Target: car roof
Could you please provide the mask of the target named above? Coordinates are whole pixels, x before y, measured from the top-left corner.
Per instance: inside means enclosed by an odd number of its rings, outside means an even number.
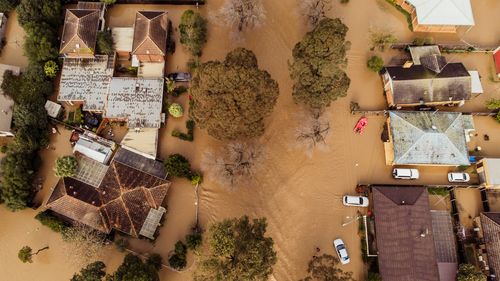
[[[347,250],[344,248],[339,251],[340,256],[345,257],[349,256],[348,255]]]

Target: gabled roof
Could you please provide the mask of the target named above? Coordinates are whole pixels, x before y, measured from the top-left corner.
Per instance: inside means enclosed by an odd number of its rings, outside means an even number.
[[[432,227],[432,220],[430,212],[428,194],[426,188],[409,186],[393,187],[379,186],[373,188],[373,197],[379,269],[383,281],[439,281],[439,276]]]
[[[420,59],[422,65],[428,69],[436,73],[440,73],[443,69],[446,66],[447,62],[445,57],[441,55],[431,54],[433,55],[423,56]]]
[[[133,54],[142,55],[166,55],[166,44],[168,23],[167,12],[163,11],[138,11],[136,15],[134,30],[134,37],[132,51]]]
[[[151,209],[158,209],[166,196],[170,185],[169,181],[145,173],[119,162],[112,161],[103,178],[96,187],[74,178],[67,178],[61,179],[48,200],[46,206],[52,210],[75,221],[80,222],[108,234],[112,228],[132,236],[137,237]]]
[[[71,53],[79,51],[83,53],[94,53],[96,44],[98,27],[99,25],[100,11],[93,9],[68,9],[66,13],[62,37],[60,51],[61,54]]]
[[[480,218],[483,234],[484,239],[486,246],[489,267],[491,272],[497,276],[500,274],[500,213],[486,212],[488,213],[481,213]]]
[[[469,165],[468,152],[465,137],[465,128],[462,114],[457,112],[435,112],[413,111],[389,111],[390,123],[390,128],[394,150],[394,164],[420,164],[443,165]]]
[[[412,58],[413,63],[416,65],[420,65],[420,58],[423,57],[431,55],[441,55],[441,53],[438,46],[436,45],[427,45],[423,46],[409,46],[409,50]]]
[[[470,0],[406,0],[416,8],[417,19],[419,24],[430,25],[462,25],[469,26],[474,25],[474,19]]]

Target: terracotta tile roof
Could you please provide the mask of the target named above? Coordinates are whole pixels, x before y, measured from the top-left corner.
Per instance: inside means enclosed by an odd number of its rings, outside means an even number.
[[[85,53],[94,53],[97,38],[97,34],[99,23],[100,11],[93,9],[68,9],[66,13],[62,37],[60,49],[61,54],[71,53],[75,52],[78,44],[80,52]]]
[[[484,239],[486,246],[488,261],[491,273],[499,277],[500,271],[500,213],[487,212],[480,214],[480,218],[483,234]]]
[[[168,26],[167,12],[163,11],[138,11],[136,15],[134,31],[134,37],[133,41],[132,54],[137,55],[159,55],[164,56],[166,53],[167,25]]]
[[[47,208],[71,219],[83,223],[108,234],[114,228],[115,229],[132,236],[137,237],[151,209],[158,209],[166,196],[170,185],[169,181],[150,175],[121,163],[112,161],[103,179],[98,187],[92,186],[73,178],[64,178],[57,185],[47,202]]]
[[[432,220],[429,208],[429,200],[426,188],[405,186],[406,187],[373,187],[373,196],[379,268],[383,281],[439,281],[439,276],[432,230]]]

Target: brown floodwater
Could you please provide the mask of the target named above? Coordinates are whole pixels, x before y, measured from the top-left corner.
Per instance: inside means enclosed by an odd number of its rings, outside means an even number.
[[[256,176],[254,184],[231,191],[207,176],[200,189],[199,217],[201,226],[206,229],[209,224],[222,219],[244,215],[252,217],[266,217],[268,221],[268,233],[274,240],[278,258],[273,275],[276,280],[296,280],[305,276],[307,263],[319,246],[322,252],[334,254],[331,243],[337,236],[345,240],[352,262],[343,268],[354,273],[356,280],[364,280],[364,273],[356,222],[341,226],[356,216],[356,208],[341,207],[341,196],[353,192],[357,183],[398,183],[390,177],[391,167],[385,165],[383,145],[380,138],[385,118],[381,116],[370,116],[364,135],[353,135],[352,129],[358,118],[349,113],[349,103],[354,100],[364,109],[383,109],[385,104],[380,77],[366,68],[366,60],[376,52],[387,60],[403,54],[396,51],[370,52],[369,29],[385,29],[392,32],[403,42],[411,42],[415,35],[408,30],[404,17],[383,0],[353,1],[343,6],[336,0],[330,16],[340,17],[349,28],[348,39],[352,43],[347,71],[352,83],[347,96],[333,103],[325,113],[332,129],[327,138],[327,147],[308,155],[295,146],[294,132],[301,120],[300,109],[291,98],[292,82],[289,76],[287,66],[294,45],[307,30],[298,10],[296,0],[265,1],[267,17],[263,25],[245,34],[243,41],[231,42],[231,31],[213,21],[209,22],[209,39],[202,56],[203,61],[223,59],[227,52],[237,47],[244,47],[256,52],[260,68],[267,70],[279,84],[280,96],[273,113],[267,121],[266,133],[257,141],[267,150],[265,168]],[[29,210],[13,214],[1,209],[0,244],[7,247],[0,254],[0,270],[13,280],[67,280],[79,267],[65,264],[64,253],[59,236],[42,227],[32,218],[36,212]],[[186,180],[175,179],[167,198],[168,213],[159,237],[154,244],[132,239],[131,246],[137,252],[158,252],[166,259],[176,241],[183,238],[195,221],[195,200],[193,188]],[[203,152],[225,145],[210,137],[203,131],[196,129],[194,143],[185,142],[169,136],[174,128],[184,130],[187,116],[179,119],[169,118],[166,127],[161,129],[159,141],[159,157],[164,158],[171,153],[181,153],[190,159],[193,168],[200,169]],[[457,43],[462,39],[479,46],[487,46],[498,43],[500,27],[492,25],[491,19],[500,13],[500,3],[495,0],[472,1],[476,23],[474,28],[455,35],[433,35],[435,41],[443,43]],[[458,109],[468,111],[484,111],[484,101],[499,96],[499,83],[492,83],[488,78],[493,61],[490,55],[480,54],[447,55],[449,61],[463,61],[467,67],[479,70],[486,93]],[[130,5],[115,5],[108,12],[108,23],[112,26],[132,26],[136,10],[167,9],[174,26],[178,25],[181,13],[188,6]],[[471,140],[484,149],[480,153],[493,157],[500,157],[500,126],[491,117],[477,117],[475,121],[478,137]],[[44,163],[41,173],[47,178],[37,199],[45,200],[57,180],[52,174],[53,162],[57,156],[69,153],[68,132],[53,135],[53,145],[56,149],[41,152]],[[415,184],[443,184],[447,182],[446,173],[452,168],[444,167],[420,168],[422,177]],[[36,257],[33,265],[23,265],[16,258],[17,250],[25,244],[42,247],[49,243],[51,249]],[[176,29],[177,51],[167,57],[167,72],[185,70],[189,57],[178,41],[178,31]],[[162,280],[190,280],[195,264],[182,274],[164,268],[160,273]],[[222,4],[224,0],[212,0],[199,10],[206,16],[213,14]],[[110,248],[105,260],[113,271],[123,255]],[[474,210],[477,197],[473,196],[461,196],[463,206]],[[436,209],[446,208],[435,197],[432,202]],[[188,101],[185,95],[177,100],[187,109]],[[484,133],[491,137],[488,142],[482,139]]]

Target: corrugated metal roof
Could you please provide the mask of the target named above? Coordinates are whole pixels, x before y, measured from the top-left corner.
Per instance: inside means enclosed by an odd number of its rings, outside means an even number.
[[[474,25],[474,19],[470,0],[406,0],[416,8],[417,19],[419,24],[430,25],[462,25],[469,26]]]

